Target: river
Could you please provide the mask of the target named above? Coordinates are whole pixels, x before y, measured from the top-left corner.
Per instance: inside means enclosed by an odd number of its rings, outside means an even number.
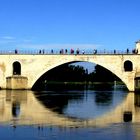
[[[25,90],[0,90],[0,138],[3,140],[12,140],[10,139],[19,140],[58,140],[92,140],[90,139],[99,140],[113,140],[111,139],[120,140],[140,140],[140,98],[139,94],[137,94],[118,88],[108,91],[97,91],[88,89],[82,90],[76,90],[54,91],[41,91],[41,92]]]

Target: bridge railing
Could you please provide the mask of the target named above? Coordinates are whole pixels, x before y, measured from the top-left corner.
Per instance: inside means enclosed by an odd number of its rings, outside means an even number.
[[[10,51],[6,50],[0,50],[0,55],[15,55],[13,54],[18,55],[18,54],[25,55],[76,55],[80,54],[78,55],[85,54],[90,55],[97,54],[101,55],[106,54],[115,54],[113,55],[118,54],[137,54],[133,51],[135,50],[130,51],[118,50],[90,50],[86,49],[84,50],[80,50],[78,53],[75,49],[74,52],[72,52],[69,50],[65,51],[67,50],[14,50]]]

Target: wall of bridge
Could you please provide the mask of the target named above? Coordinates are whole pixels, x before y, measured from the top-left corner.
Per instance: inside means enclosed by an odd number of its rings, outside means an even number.
[[[6,77],[12,76],[13,74],[13,64],[16,60],[17,61],[21,64],[21,75],[28,78],[28,82],[27,87],[29,89],[33,88],[32,87],[39,78],[45,73],[53,68],[54,68],[65,63],[80,61],[90,62],[93,63],[98,64],[104,67],[116,75],[125,83],[127,87],[130,91],[134,91],[134,82],[135,74],[140,71],[140,55],[130,54],[126,55],[109,54],[111,55],[106,54],[100,55],[101,54],[94,55],[96,54],[90,55],[85,55],[87,54],[81,55],[38,55],[22,55],[18,54],[16,55],[0,55],[0,87],[2,88],[6,88]],[[130,72],[125,72],[124,69],[124,62],[128,60],[131,61],[133,65],[133,70]]]

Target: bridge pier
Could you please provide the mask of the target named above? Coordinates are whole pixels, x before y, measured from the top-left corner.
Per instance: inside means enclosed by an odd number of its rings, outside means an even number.
[[[136,92],[140,92],[140,77],[136,77],[138,78],[135,78],[135,90]]]
[[[20,75],[14,75],[12,76],[6,77],[6,89],[27,89],[28,82],[28,78]]]
[[[138,73],[137,71],[135,78],[135,92],[140,92],[140,72]]]

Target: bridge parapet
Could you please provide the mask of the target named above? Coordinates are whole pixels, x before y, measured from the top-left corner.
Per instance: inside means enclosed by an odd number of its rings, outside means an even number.
[[[8,50],[0,50],[0,55],[59,55],[57,54],[64,55],[77,55],[84,54],[86,55],[89,54],[87,55],[92,54],[90,55],[97,54],[101,55],[105,54],[112,55],[110,54],[115,55],[121,54],[120,55],[130,54],[134,54],[136,53],[132,50],[127,50],[129,49],[123,50],[115,50],[117,49],[111,50],[105,50],[107,49],[101,50],[96,50],[95,52],[95,49],[83,49],[85,50],[80,50],[78,54],[76,49],[75,51],[74,49],[74,51],[72,54],[70,50],[66,51],[68,52],[63,51],[63,54],[61,50],[53,50],[53,52],[50,50],[40,50],[42,51],[38,50],[10,50],[12,51]],[[140,53],[140,48],[139,50],[139,55]]]

